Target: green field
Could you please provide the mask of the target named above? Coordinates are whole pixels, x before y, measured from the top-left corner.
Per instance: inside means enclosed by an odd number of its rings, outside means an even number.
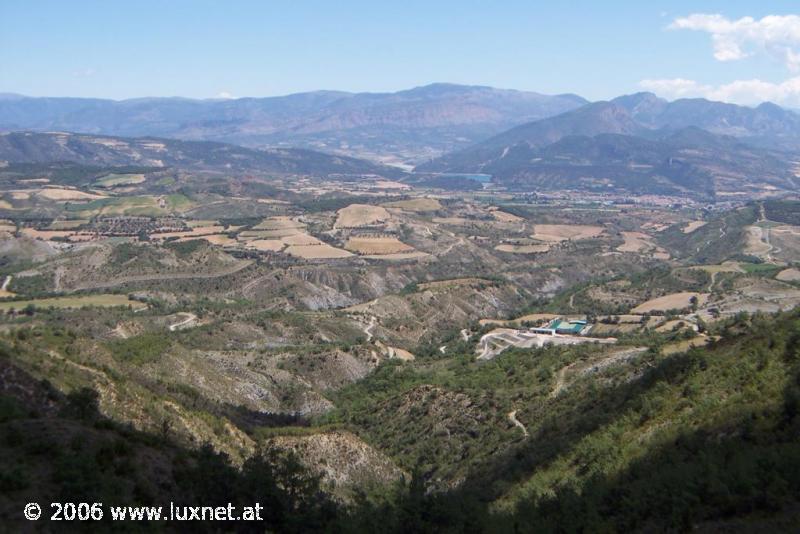
[[[129,300],[126,295],[114,294],[100,294],[96,295],[65,297],[60,297],[36,299],[0,302],[0,311],[6,312],[12,309],[17,310],[21,310],[30,305],[40,308],[77,308],[91,306],[108,307],[125,306],[129,305],[136,309],[146,308],[146,304],[136,301]]]

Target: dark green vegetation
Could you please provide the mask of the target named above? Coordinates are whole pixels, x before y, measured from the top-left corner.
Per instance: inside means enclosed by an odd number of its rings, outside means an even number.
[[[554,371],[568,362],[592,358],[584,349],[520,351],[484,365],[458,360],[420,372],[389,364],[355,387],[342,392],[334,419],[345,420],[370,441],[393,450],[415,474],[409,483],[338,506],[320,494],[318,482],[285,453],[267,449],[238,470],[206,448],[194,453],[170,444],[168,427],[160,437],[134,432],[97,416],[95,395],[80,389],[65,397],[17,369],[8,361],[14,349],[3,347],[4,386],[0,405],[3,457],[16,459],[4,464],[0,489],[3,509],[12,511],[34,496],[40,500],[99,500],[109,503],[158,505],[169,500],[183,503],[260,502],[269,510],[266,526],[282,531],[373,532],[378,524],[384,532],[531,532],[721,529],[747,531],[761,525],[784,531],[794,524],[800,481],[800,313],[742,318],[725,325],[723,338],[712,347],[666,358],[645,353],[633,367],[604,370],[590,380],[578,377],[552,397]],[[427,494],[424,486],[461,453],[473,456],[469,448],[497,452],[472,466],[459,488]],[[531,438],[523,441],[519,429],[486,415],[515,407]],[[403,416],[408,395],[422,395],[427,401]]]
[[[66,523],[63,531],[97,532],[113,528],[109,506],[166,506],[168,515],[169,504],[195,506],[199,503],[217,506],[233,503],[239,509],[259,503],[264,507],[263,521],[238,525],[237,532],[303,532],[323,530],[337,521],[336,506],[319,488],[319,479],[308,473],[290,453],[269,449],[261,450],[239,468],[232,465],[224,454],[215,453],[210,447],[189,450],[176,445],[168,438],[169,428],[159,435],[142,433],[102,417],[98,412],[97,393],[90,389],[79,389],[64,397],[45,382],[36,381],[8,362],[8,347],[3,347],[0,365],[4,379],[0,392],[0,450],[3,460],[0,470],[0,515],[4,531],[28,528],[20,512],[26,502],[103,502],[104,516],[101,522]],[[132,521],[125,525],[125,531],[170,531],[165,524]],[[218,527],[212,522],[192,522],[193,532],[216,532]],[[53,511],[43,504],[46,517]]]

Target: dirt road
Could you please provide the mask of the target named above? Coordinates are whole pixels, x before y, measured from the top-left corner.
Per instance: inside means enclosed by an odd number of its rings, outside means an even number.
[[[185,319],[169,326],[169,331],[175,331],[180,328],[192,322],[197,320],[199,318],[195,314],[188,312],[180,312],[176,315],[180,315],[185,317]]]
[[[517,410],[513,410],[507,414],[509,420],[516,426],[522,430],[524,437],[528,437],[529,434],[526,428],[516,417]]]

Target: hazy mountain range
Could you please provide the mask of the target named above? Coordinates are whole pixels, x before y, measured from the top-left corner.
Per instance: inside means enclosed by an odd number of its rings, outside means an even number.
[[[421,162],[414,170],[425,174],[490,173],[496,183],[514,189],[553,187],[590,190],[699,194],[712,199],[719,193],[756,194],[773,191],[796,191],[799,185],[796,175],[800,149],[800,114],[768,103],[753,108],[699,99],[664,100],[646,92],[593,103],[574,95],[547,96],[537,93],[447,84],[435,84],[395,93],[351,93],[324,91],[269,98],[245,98],[233,100],[193,100],[177,98],[151,98],[120,101],[66,98],[33,98],[7,94],[0,96],[0,130],[86,132],[82,135],[7,135],[0,137],[0,160],[48,162],[63,160],[108,165],[146,164],[309,174],[380,174],[396,177],[400,174],[381,162]],[[215,140],[210,145],[188,140]],[[116,136],[110,142],[103,141],[102,136]],[[122,140],[120,136],[147,138]],[[216,141],[250,146],[244,148]]]
[[[155,136],[181,139],[222,141],[248,146],[282,146],[305,147],[378,157],[388,156],[411,161],[423,159],[468,146],[519,124],[555,115],[584,105],[588,101],[575,95],[551,96],[530,92],[448,84],[435,84],[393,93],[352,93],[333,91],[321,91],[266,98],[244,98],[228,100],[195,100],[180,98],[145,98],[120,101],[78,98],[33,98],[10,94],[0,95],[0,129],[9,130],[65,131],[120,136]]]
[[[61,162],[71,162],[89,166],[105,167],[126,166],[157,167],[170,167],[197,170],[211,170],[225,172],[265,172],[322,176],[341,175],[376,175],[395,177],[403,175],[401,170],[360,159],[328,154],[305,149],[272,148],[260,150],[223,143],[200,141],[184,141],[150,137],[130,138],[63,133],[13,132],[0,135],[0,159],[13,163],[36,163],[47,164]]]
[[[794,154],[800,147],[800,115],[771,104],[751,108],[699,99],[686,99],[668,102],[648,92],[620,97],[608,102],[596,102],[556,116],[518,126],[466,149],[448,154],[417,167],[421,172],[467,173],[477,172],[491,174],[496,182],[512,187],[523,188],[549,186],[591,189],[623,188],[627,190],[657,192],[695,192],[713,195],[716,191],[796,190],[798,185],[795,170],[797,158]]]

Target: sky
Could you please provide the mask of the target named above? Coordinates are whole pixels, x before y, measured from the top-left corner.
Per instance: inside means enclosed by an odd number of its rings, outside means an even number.
[[[152,96],[177,96],[197,98],[265,97],[321,89],[380,92],[394,91],[437,82],[483,85],[549,93],[576,93],[593,101],[648,89],[670,99],[697,96],[751,105],[767,100],[800,108],[800,3],[796,1],[546,1],[405,0],[401,2],[341,0],[252,1],[248,0],[68,0],[0,0],[0,91],[36,96],[66,96],[122,99]]]

